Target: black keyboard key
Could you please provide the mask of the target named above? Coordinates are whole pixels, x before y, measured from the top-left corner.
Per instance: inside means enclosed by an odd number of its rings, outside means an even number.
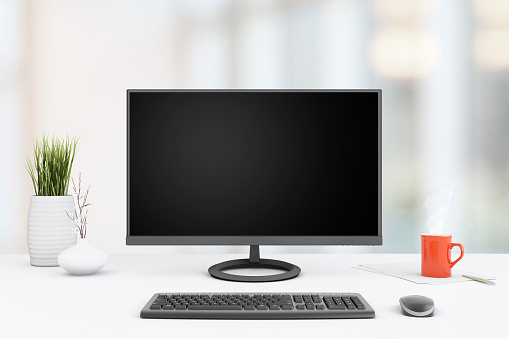
[[[255,306],[253,305],[245,305],[244,308],[244,310],[255,310]]]
[[[353,305],[353,302],[349,299],[343,298],[343,300],[344,304],[348,306],[349,305]]]
[[[161,304],[154,304],[150,306],[149,309],[154,310],[160,310],[162,306]]]
[[[296,309],[299,310],[305,310],[305,308],[306,310],[305,305],[296,305]]]
[[[357,308],[359,309],[363,309],[367,308],[365,306],[358,297],[352,297],[351,299],[354,303]]]
[[[321,300],[319,296],[317,295],[312,295],[311,297],[313,302],[316,303],[321,303]]]
[[[175,305],[175,310],[186,310],[186,305],[182,305],[179,304]]]
[[[174,306],[169,304],[167,305],[163,305],[162,309],[165,310],[173,310],[174,308]]]
[[[270,305],[269,309],[272,310],[280,310],[280,306],[278,305],[273,304],[271,305]]]
[[[255,309],[260,310],[268,310],[269,308],[265,305],[259,305],[255,307],[257,308]]]
[[[325,306],[323,305],[316,305],[316,309],[320,310],[324,310],[325,308]]]
[[[349,310],[355,309],[355,307],[352,301],[348,298],[343,297],[342,300],[343,298],[344,303]]]

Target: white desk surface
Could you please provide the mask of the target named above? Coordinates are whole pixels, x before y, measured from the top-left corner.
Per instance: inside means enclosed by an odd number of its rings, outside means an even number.
[[[95,275],[85,276],[72,276],[59,267],[45,268],[30,266],[27,254],[0,255],[0,333],[3,338],[172,338],[185,333],[192,338],[223,338],[234,337],[249,338],[314,338],[330,335],[335,338],[487,338],[508,338],[507,325],[509,314],[509,254],[468,254],[456,265],[460,269],[497,276],[496,287],[472,281],[441,285],[421,285],[393,277],[352,269],[354,265],[363,264],[420,260],[419,254],[323,254],[269,255],[265,257],[288,261],[301,266],[302,274],[295,279],[281,282],[252,284],[221,281],[210,277],[207,272],[209,266],[221,261],[239,258],[243,255],[201,255],[191,254],[173,255],[111,255],[108,265]],[[139,312],[151,296],[157,292],[357,292],[363,295],[377,313],[375,319],[301,320],[194,320],[140,319]],[[412,294],[426,295],[434,299],[436,308],[434,318],[416,318],[403,316],[400,311],[399,297]]]

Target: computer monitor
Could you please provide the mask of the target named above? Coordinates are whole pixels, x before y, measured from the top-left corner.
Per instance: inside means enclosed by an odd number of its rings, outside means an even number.
[[[275,281],[293,278],[301,272],[298,266],[278,260],[260,258],[259,245],[382,245],[381,172],[381,90],[158,90],[134,89],[127,92],[127,245],[250,245],[250,258],[233,260],[209,267],[209,274],[220,279],[249,282]],[[262,276],[245,276],[224,272],[236,268],[279,268],[285,273]]]

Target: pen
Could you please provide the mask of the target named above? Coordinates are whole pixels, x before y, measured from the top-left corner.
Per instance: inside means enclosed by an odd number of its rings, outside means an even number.
[[[480,282],[490,285],[497,285],[493,282],[482,278],[476,277],[475,277],[467,275],[461,275],[464,277]]]

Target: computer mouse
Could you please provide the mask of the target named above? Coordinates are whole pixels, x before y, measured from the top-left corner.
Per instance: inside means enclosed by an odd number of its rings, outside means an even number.
[[[417,295],[409,295],[407,296],[401,297],[399,301],[404,315],[410,316],[421,317],[429,317],[433,316],[435,308],[434,302],[431,298],[423,296]]]

